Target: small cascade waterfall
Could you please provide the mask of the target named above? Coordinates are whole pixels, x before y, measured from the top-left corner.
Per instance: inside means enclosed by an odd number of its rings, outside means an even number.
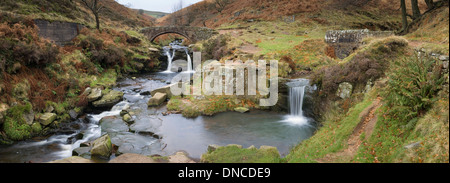
[[[290,115],[286,116],[284,120],[284,122],[286,122],[297,125],[308,125],[308,118],[304,116],[303,111],[303,102],[305,94],[305,89],[307,85],[308,87],[309,81],[310,80],[304,79],[298,79],[292,81],[286,84],[289,86],[289,103]]]
[[[173,58],[175,57],[176,50],[174,49],[172,54],[170,54],[170,50],[166,50],[165,53],[168,59],[168,67],[166,71],[164,72],[171,72]]]
[[[289,91],[290,103],[290,114],[294,116],[303,116],[303,108],[302,110],[303,105],[303,101],[305,89],[305,86],[297,86],[295,87],[291,87]]]
[[[177,40],[169,44],[169,46],[164,47],[164,53],[167,57],[168,66],[166,70],[162,73],[172,73],[173,59],[175,58],[176,52],[177,51],[183,51],[186,53],[187,63],[187,67],[185,71],[189,72],[193,72],[193,65],[191,57],[189,53],[189,51],[188,47],[180,45],[183,43]],[[172,55],[171,53],[172,51]]]
[[[187,70],[187,72],[193,72],[192,66],[192,62],[191,58],[189,54],[189,51],[186,47],[185,51],[187,56],[188,65]]]

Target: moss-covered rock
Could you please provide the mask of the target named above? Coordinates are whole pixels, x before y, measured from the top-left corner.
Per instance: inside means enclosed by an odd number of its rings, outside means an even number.
[[[42,131],[42,127],[40,123],[34,123],[31,125],[32,131],[34,134],[38,134]]]
[[[116,104],[123,100],[123,97],[124,93],[119,91],[111,90],[108,94],[104,95],[103,95],[101,99],[92,103],[94,107],[103,108],[108,107],[112,107]]]
[[[109,158],[112,153],[112,144],[109,135],[105,135],[97,139],[93,142],[91,151],[90,151],[92,156],[96,156],[102,158]]]
[[[242,113],[248,112],[250,110],[248,108],[242,107],[236,107],[238,108],[234,108],[234,111]]]
[[[54,113],[46,113],[42,114],[39,118],[39,122],[44,126],[46,126],[50,124],[54,121],[56,120],[57,115]]]
[[[97,100],[102,97],[102,90],[99,88],[93,88],[95,89],[91,89],[88,96],[87,97],[88,102],[92,102]]]

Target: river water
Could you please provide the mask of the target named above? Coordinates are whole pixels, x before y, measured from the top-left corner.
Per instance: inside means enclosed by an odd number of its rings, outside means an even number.
[[[152,90],[166,85],[175,74],[160,73],[148,75],[142,75],[133,80],[129,78],[119,81],[115,89],[125,92],[124,100],[108,111],[98,114],[88,114],[85,120],[80,119],[64,125],[64,131],[44,139],[36,139],[20,142],[7,146],[0,146],[0,162],[14,162],[18,163],[29,162],[47,162],[72,156],[72,150],[79,147],[81,143],[92,141],[106,133],[110,135],[113,144],[119,146],[119,151],[123,153],[136,153],[146,155],[152,155],[156,154],[164,156],[171,155],[178,151],[186,151],[191,158],[198,160],[210,144],[224,145],[231,144],[240,144],[245,148],[253,145],[257,147],[263,145],[276,146],[282,156],[288,154],[290,148],[313,135],[315,129],[313,120],[305,117],[307,123],[297,123],[285,119],[288,114],[263,111],[252,111],[243,114],[235,112],[221,113],[210,117],[202,116],[192,119],[183,117],[179,114],[162,115],[166,110],[165,106],[154,108],[147,108],[147,102],[150,97],[139,93]],[[129,126],[124,123],[119,114],[122,109],[127,109],[134,114],[135,123]],[[100,125],[99,121],[102,117],[108,117]],[[84,134],[81,138],[79,134]]]

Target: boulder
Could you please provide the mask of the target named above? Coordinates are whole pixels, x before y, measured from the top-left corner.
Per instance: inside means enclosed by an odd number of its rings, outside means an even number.
[[[41,124],[36,122],[37,123],[33,123],[31,126],[32,130],[33,133],[37,134],[41,132],[42,130],[42,125]]]
[[[76,120],[77,119],[79,114],[74,110],[72,109],[73,110],[69,110],[69,116],[70,116],[72,120]]]
[[[176,85],[179,83],[175,83],[173,84],[172,84],[156,89],[150,92],[151,96],[153,96],[157,93],[162,93],[167,94],[167,97],[170,98],[173,96],[171,90],[171,86]]]
[[[213,145],[209,145],[207,148],[207,151],[210,152],[212,152],[216,150],[222,146],[220,146],[215,144],[211,144]]]
[[[238,108],[234,108],[234,111],[242,113],[248,112],[250,110],[248,108],[242,107],[236,107]]]
[[[169,163],[195,163],[195,161],[194,161],[188,157],[188,155],[184,152],[177,152],[173,155],[168,157]]]
[[[133,117],[129,114],[125,114],[122,118],[124,122],[126,122],[128,124],[132,124],[134,121]]]
[[[152,97],[148,102],[148,106],[150,107],[154,106],[158,106],[164,102],[167,98],[167,94],[163,93],[159,93],[159,92],[154,95],[152,95]]]
[[[81,95],[82,95],[86,96],[90,94],[92,90],[92,89],[93,88],[87,87]]]
[[[119,91],[111,90],[108,94],[104,95],[103,95],[101,99],[96,101],[92,103],[94,107],[101,108],[108,107],[112,107],[116,104],[123,100],[124,93]]]
[[[54,121],[55,121],[55,120],[57,116],[55,113],[46,113],[42,114],[39,118],[39,122],[44,126],[46,126],[50,124]]]
[[[343,99],[345,99],[350,98],[352,94],[353,88],[352,84],[351,84],[347,82],[342,82],[344,83],[339,84],[339,87],[337,91],[336,95]]]
[[[108,162],[111,163],[156,163],[156,162],[153,158],[138,154],[128,153],[120,155],[116,158],[115,158]]]
[[[31,108],[31,110],[27,112],[26,110],[22,115],[23,119],[24,119],[26,124],[28,125],[32,125],[34,121],[35,117],[34,112]]]
[[[103,158],[109,158],[112,153],[112,144],[109,135],[105,135],[95,140],[92,144],[92,148],[90,151],[92,156],[97,156]]]
[[[73,156],[71,157],[59,160],[57,160],[49,162],[47,163],[94,163],[93,161],[88,159],[76,156]]]
[[[87,97],[88,102],[92,102],[98,100],[101,96],[102,98],[102,92],[100,88],[95,88],[91,90],[90,93]]]

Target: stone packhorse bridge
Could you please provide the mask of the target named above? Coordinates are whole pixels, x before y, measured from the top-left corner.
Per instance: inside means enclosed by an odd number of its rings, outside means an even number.
[[[149,40],[153,42],[158,36],[171,33],[175,33],[181,35],[185,37],[192,42],[197,42],[197,41],[209,39],[211,37],[216,34],[219,34],[215,30],[207,28],[201,27],[197,27],[177,26],[172,26],[168,27],[150,27],[142,29],[140,32],[147,36]]]
[[[348,56],[361,45],[364,38],[371,37],[387,37],[395,34],[391,31],[370,31],[367,29],[362,30],[331,30],[326,32],[325,41],[334,51],[336,57],[343,59]]]

